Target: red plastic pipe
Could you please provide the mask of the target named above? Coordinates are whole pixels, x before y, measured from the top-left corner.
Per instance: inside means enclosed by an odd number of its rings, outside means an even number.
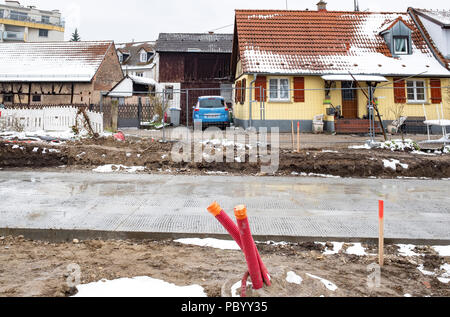
[[[245,255],[248,266],[248,271],[252,281],[253,287],[256,290],[263,288],[263,283],[262,272],[258,260],[255,243],[252,236],[248,219],[246,206],[240,205],[235,208],[235,215],[237,220],[238,228],[240,229],[240,233],[243,250]]]
[[[241,237],[239,229],[233,221],[220,206],[216,201],[210,206],[208,207],[208,211],[218,220],[231,236],[244,252],[243,246],[241,241]],[[267,286],[271,286],[271,284],[268,271],[262,260],[262,259],[255,245],[255,250],[260,268],[264,281]]]

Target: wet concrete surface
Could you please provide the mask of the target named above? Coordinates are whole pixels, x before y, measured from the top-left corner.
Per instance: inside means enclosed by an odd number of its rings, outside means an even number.
[[[247,204],[252,230],[256,237],[294,241],[298,238],[337,239],[375,239],[378,234],[378,199],[385,199],[386,229],[386,238],[398,241],[450,241],[450,181],[358,179],[337,179],[290,177],[183,176],[130,174],[101,174],[77,172],[0,171],[0,229],[0,234],[7,229],[49,229],[71,231],[125,232],[134,233],[167,234],[179,236],[218,236],[226,234],[220,225],[206,210],[211,202],[218,201],[229,215],[233,217],[233,207],[239,204]]]

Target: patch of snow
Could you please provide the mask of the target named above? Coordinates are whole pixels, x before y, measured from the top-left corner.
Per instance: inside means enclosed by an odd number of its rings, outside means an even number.
[[[424,264],[420,265],[417,269],[423,274],[427,276],[434,276],[437,274],[434,272],[428,271],[424,269],[424,265],[422,265]]]
[[[411,152],[411,154],[418,155],[432,156],[436,156],[436,154],[432,153],[428,153],[420,151],[415,151]]]
[[[106,173],[119,172],[124,171],[130,173],[135,173],[139,171],[144,171],[146,167],[138,166],[129,167],[122,165],[109,164],[107,165],[100,166],[94,169],[93,168],[93,172],[100,173]]]
[[[410,294],[405,294],[404,297],[405,297],[409,298],[413,296]]]
[[[340,153],[338,151],[328,150],[322,150],[322,153]]]
[[[346,250],[346,253],[352,255],[362,256],[366,256],[367,254],[364,248],[361,243],[356,243],[354,244]]]
[[[434,246],[433,249],[442,257],[450,257],[450,246]]]
[[[337,176],[325,174],[309,173],[309,174],[302,172],[303,173],[293,172],[290,174],[293,176],[311,177],[331,178],[333,178],[338,179],[342,177],[338,176]]]
[[[237,298],[240,297],[240,293],[239,295],[237,291],[242,285],[242,281],[240,281],[236,283],[231,287],[231,293],[233,298]],[[252,286],[252,283],[249,281],[247,281],[247,287],[250,286]]]
[[[268,245],[281,246],[286,246],[290,244],[287,242],[273,242],[275,241],[260,242],[256,241],[257,244],[264,244]]]
[[[412,140],[408,139],[404,140],[406,141],[401,140],[397,140],[387,141],[380,144],[380,148],[383,149],[388,149],[394,152],[395,151],[406,151],[404,150],[418,151],[419,149],[419,145],[418,147],[417,143]]]
[[[193,245],[203,247],[207,247],[224,250],[241,250],[239,246],[235,241],[227,240],[221,240],[208,238],[204,239],[194,238],[190,238],[186,239],[182,239],[174,240],[174,242],[175,242],[187,245]]]
[[[308,273],[305,274],[314,279],[316,279],[323,283],[328,290],[335,292],[338,288],[335,284],[327,280],[314,275],[312,275]]]
[[[148,277],[136,277],[132,278],[124,278],[110,281],[106,280],[102,280],[98,282],[77,286],[78,292],[74,297],[81,297],[83,298],[92,297],[156,297],[160,298],[165,297],[177,298],[184,297],[207,297],[202,287],[198,285],[184,286],[179,286],[159,280]]]
[[[396,171],[397,167],[397,165],[399,165],[404,169],[408,169],[409,167],[409,165],[407,164],[401,164],[399,160],[391,159],[390,161],[388,160],[383,160],[384,166],[385,168],[389,168],[395,171]]]
[[[450,283],[450,278],[437,277],[439,278],[437,278],[441,283],[446,284]]]
[[[363,145],[351,146],[350,145],[349,149],[366,149],[368,150],[372,149],[370,145],[366,144]]]
[[[228,172],[214,171],[210,171],[206,172],[206,174],[211,175],[226,175],[230,174]]]
[[[419,256],[419,254],[418,254],[413,251],[416,247],[415,245],[410,245],[412,244],[407,245],[403,244],[399,244],[397,245],[400,249],[399,250],[399,255],[401,256],[410,257],[415,256]]]
[[[292,271],[287,273],[286,281],[289,283],[294,284],[301,285],[303,281],[303,279],[299,276],[293,272]]]
[[[332,250],[328,249],[322,254],[327,255],[331,255],[338,254],[341,249],[343,248],[344,244],[345,243],[339,242],[332,242],[333,246],[333,248]],[[325,245],[325,244],[326,243],[322,244]]]
[[[446,154],[450,154],[450,146],[445,146],[443,150],[443,153]]]
[[[126,153],[126,157],[131,157],[132,154],[130,153]]]

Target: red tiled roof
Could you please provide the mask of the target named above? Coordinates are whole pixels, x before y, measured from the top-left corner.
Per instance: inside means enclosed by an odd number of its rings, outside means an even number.
[[[236,26],[238,47],[235,45],[242,63],[244,73],[346,73],[350,71],[356,74],[407,74],[415,74],[426,71],[440,74],[445,71],[436,60],[408,13],[388,13],[317,11],[252,10],[236,10]],[[412,30],[413,55],[393,58],[388,46],[380,33],[401,20]],[[417,65],[418,59],[423,63],[422,68]]]

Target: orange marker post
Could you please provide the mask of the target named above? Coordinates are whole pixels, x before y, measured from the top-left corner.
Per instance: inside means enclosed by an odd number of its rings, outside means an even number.
[[[244,205],[240,205],[235,208],[235,215],[238,223],[238,227],[240,231],[241,240],[243,249],[248,266],[248,271],[252,281],[253,289],[258,290],[264,287],[263,282],[262,273],[259,264],[256,252],[256,246],[251,233],[247,214],[247,210]]]
[[[382,268],[384,265],[384,201],[380,200],[379,203],[379,264]]]
[[[291,121],[292,135],[292,151],[295,151],[295,136],[294,127],[294,123],[295,122]]]

